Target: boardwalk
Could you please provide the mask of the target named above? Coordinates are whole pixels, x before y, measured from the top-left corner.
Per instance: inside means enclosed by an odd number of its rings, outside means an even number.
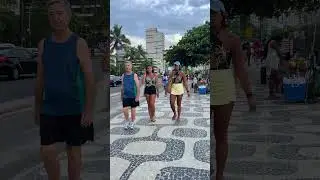
[[[180,123],[171,120],[172,115],[169,103],[168,97],[162,97],[158,99],[156,104],[157,118],[157,122],[153,124],[148,123],[148,115],[147,106],[144,102],[138,109],[138,119],[136,129],[129,131],[123,130],[122,126],[123,116],[119,115],[111,121],[110,139],[111,145],[110,149],[111,155],[110,161],[111,163],[111,180],[126,179],[134,180],[165,179],[188,179],[192,177],[203,179],[209,179],[209,140],[210,136],[209,123],[209,95],[201,95],[193,94],[190,98],[184,97],[183,102],[183,111]]]

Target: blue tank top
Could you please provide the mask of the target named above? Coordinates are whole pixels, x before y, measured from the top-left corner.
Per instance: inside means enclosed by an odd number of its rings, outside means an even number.
[[[134,79],[134,74],[133,72],[129,75],[128,76],[125,72],[123,75],[123,82],[124,94],[124,98],[135,98],[137,93],[137,89]]]
[[[69,115],[73,115],[82,114],[84,107],[85,92],[84,85],[84,76],[81,69],[77,55],[77,45],[78,35],[72,34],[68,39],[68,40],[62,43],[54,42],[52,37],[47,38],[44,43],[44,48],[43,52],[42,57],[44,72],[44,89],[43,100],[42,113],[48,115],[60,116]]]

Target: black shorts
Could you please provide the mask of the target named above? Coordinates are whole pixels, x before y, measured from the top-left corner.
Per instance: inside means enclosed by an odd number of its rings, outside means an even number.
[[[134,108],[138,106],[139,106],[139,101],[137,102],[136,103],[135,98],[123,98],[123,107],[129,107]]]
[[[79,146],[83,145],[87,141],[94,141],[94,129],[93,124],[87,127],[83,127],[81,124],[81,115],[74,115],[58,116],[40,115],[40,133],[41,145],[50,145],[59,142],[64,142],[70,146]]]
[[[154,95],[158,92],[157,91],[155,86],[147,86],[149,87],[145,87],[144,92],[145,95]]]

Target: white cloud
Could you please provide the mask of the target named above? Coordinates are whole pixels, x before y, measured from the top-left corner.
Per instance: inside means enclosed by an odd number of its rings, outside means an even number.
[[[143,45],[141,46],[145,49],[146,48],[146,44],[145,39],[137,36],[133,36],[127,35],[126,36],[130,41],[131,43],[132,44],[130,45],[135,47],[139,45]]]
[[[178,33],[177,34],[173,34],[165,35],[165,49],[167,49],[171,46],[177,44],[182,37],[182,35]],[[146,49],[146,43],[145,38],[140,37],[136,36],[126,35],[126,37],[130,40],[131,44],[131,46],[135,46],[135,47],[139,45],[142,45],[143,48]]]
[[[166,35],[165,38],[165,49],[167,49],[171,46],[177,44],[181,39],[183,35],[177,33],[177,34]]]

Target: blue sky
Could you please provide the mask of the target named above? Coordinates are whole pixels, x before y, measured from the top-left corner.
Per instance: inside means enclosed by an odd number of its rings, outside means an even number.
[[[115,24],[119,24],[123,26],[123,32],[131,41],[132,45],[137,46],[139,43],[145,47],[145,28],[157,27],[159,31],[164,33],[166,38],[165,45],[167,47],[176,43],[177,43],[185,32],[193,27],[204,23],[204,21],[209,20],[209,0],[111,0],[110,18],[111,28]]]

